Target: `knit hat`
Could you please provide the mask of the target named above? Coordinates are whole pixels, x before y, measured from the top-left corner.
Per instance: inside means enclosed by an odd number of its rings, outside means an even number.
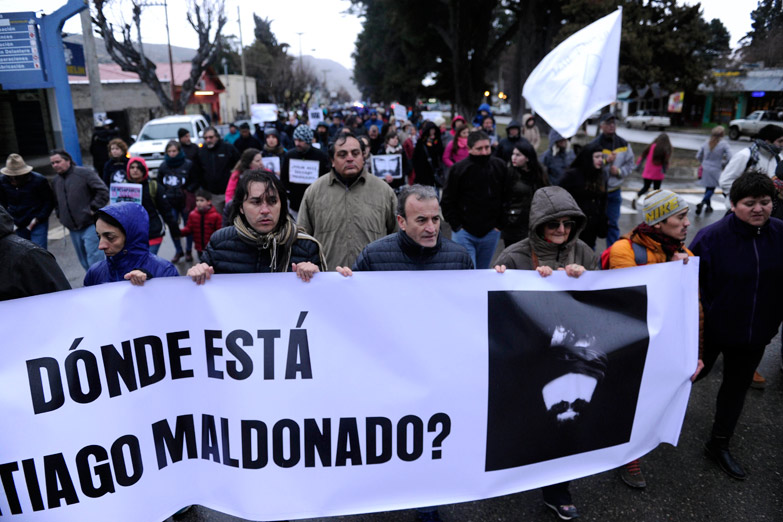
[[[5,168],[0,169],[0,173],[9,176],[18,176],[26,174],[33,170],[33,167],[26,164],[23,159],[19,154],[13,153],[8,156]]]
[[[179,128],[178,131],[178,138],[180,139],[184,136],[190,133],[190,131],[184,128]]]
[[[307,143],[312,143],[313,133],[311,129],[306,124],[300,124],[295,130],[293,134],[293,139],[303,141]]]
[[[645,198],[643,211],[645,223],[651,226],[656,224],[668,218],[689,208],[688,203],[680,196],[673,192],[666,190],[655,190]]]

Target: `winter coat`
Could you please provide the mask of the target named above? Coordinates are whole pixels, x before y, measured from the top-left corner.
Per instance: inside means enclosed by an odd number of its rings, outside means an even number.
[[[217,230],[212,236],[201,257],[201,261],[213,267],[216,274],[263,273],[273,272],[271,250],[260,248],[243,239],[233,225]],[[283,246],[278,246],[277,259],[283,256],[288,259],[282,264],[285,272],[290,271],[291,263],[310,262],[318,266],[320,270],[325,270],[321,263],[320,246],[312,237],[300,231],[296,240],[288,251],[284,251]]]
[[[507,184],[505,190],[506,197],[505,212],[505,225],[502,235],[505,245],[509,245],[523,239],[528,236],[530,210],[534,193],[544,185],[533,173],[510,165],[508,169]]]
[[[192,142],[188,146],[180,142],[181,148],[184,152],[186,156],[186,158],[190,160],[195,164],[198,155],[201,149],[198,145]]]
[[[597,146],[598,150],[602,150],[605,158],[614,153],[616,156],[613,163],[606,163],[603,169],[604,175],[607,182],[607,192],[613,192],[620,189],[625,179],[631,172],[635,165],[635,157],[631,145],[625,140],[616,134],[608,135],[602,133],[589,144]],[[610,172],[611,166],[615,166],[618,170],[618,174],[613,176]]]
[[[455,232],[463,228],[470,234],[477,237],[483,237],[494,228],[502,229],[505,223],[504,218],[505,190],[507,186],[507,167],[501,160],[488,156],[471,156],[451,167],[448,180],[442,196],[442,211],[444,218]]]
[[[701,186],[708,187],[718,187],[720,178],[724,166],[726,166],[732,157],[732,153],[728,144],[725,140],[720,140],[714,149],[710,150],[709,141],[702,145],[696,156],[697,160],[701,163],[702,171],[702,177],[699,182]]]
[[[194,170],[199,186],[216,195],[224,194],[227,183],[232,169],[239,159],[239,154],[234,146],[219,139],[215,146],[211,149],[206,146],[200,148],[194,162]]]
[[[123,156],[120,158],[115,159],[113,158],[109,158],[103,167],[102,178],[107,187],[114,183],[124,183],[125,181],[126,169],[128,161],[127,157]]]
[[[625,236],[617,241],[610,247],[609,268],[613,269],[639,266],[636,262],[636,258],[634,250],[631,244],[633,242],[645,248],[647,252],[645,264],[653,264],[662,263],[670,261],[667,257],[660,243],[647,235],[641,234],[631,233],[630,236]],[[694,255],[691,251],[683,247],[683,251],[690,256]]]
[[[524,114],[522,120],[521,128],[521,132],[522,136],[530,142],[533,146],[535,150],[538,150],[541,142],[540,131],[536,126],[531,127],[527,127],[527,121],[533,118],[533,114]]]
[[[486,103],[482,103],[479,107],[474,118],[472,123],[476,127],[480,127],[483,121],[486,116],[481,114],[482,111],[486,111],[489,116],[493,116],[492,111],[490,105]]]
[[[109,203],[109,193],[106,186],[94,170],[73,165],[65,173],[56,175],[52,183],[52,187],[55,195],[56,214],[62,224],[70,230],[82,230],[93,224],[93,213]]]
[[[142,187],[142,205],[146,211],[148,216],[149,231],[148,234],[150,244],[160,244],[162,238],[165,234],[165,227],[164,222],[157,208],[163,205],[161,203],[163,193],[157,180],[150,180],[146,163],[142,158],[133,157],[129,159],[126,175],[126,183],[139,183]],[[130,165],[136,162],[140,162],[144,167],[145,174],[140,183],[131,180],[129,175]]]
[[[102,208],[101,210],[117,220],[123,227],[125,234],[125,244],[122,251],[91,266],[86,273],[84,280],[84,286],[91,286],[111,282],[122,281],[127,273],[137,269],[146,273],[148,278],[163,277],[174,277],[180,275],[173,264],[149,252],[148,236],[150,227],[147,212],[140,204],[128,202],[122,202]]]
[[[571,148],[562,149],[556,146],[556,142],[564,138],[553,129],[549,134],[549,147],[541,157],[541,162],[547,169],[549,181],[552,185],[559,185],[566,171],[577,157]]]
[[[233,144],[237,151],[241,155],[247,148],[254,148],[260,150],[263,148],[262,142],[252,135],[250,135],[246,138],[240,136]]]
[[[422,133],[414,148],[413,157],[413,170],[415,173],[415,183],[430,186],[436,186],[436,173],[443,173],[445,169],[442,156],[444,151],[439,132],[437,135],[437,140],[428,146],[426,136],[429,136],[429,129],[433,127],[437,129],[437,126],[430,122],[426,122],[422,127]]]
[[[517,120],[513,120],[506,126],[507,137],[499,141],[495,154],[495,155],[506,163],[510,162],[515,145],[522,140],[528,141],[521,135],[521,125]],[[508,130],[515,128],[520,131],[518,135],[512,138],[508,136]]]
[[[361,251],[370,243],[397,230],[396,214],[397,198],[393,190],[386,182],[363,171],[351,185],[347,186],[332,169],[329,174],[320,178],[305,191],[298,217],[298,223],[304,231],[318,239],[323,246],[328,266],[332,268],[339,266],[352,266]]]
[[[54,206],[54,195],[46,178],[40,174],[33,171],[23,176],[17,176],[18,179],[27,176],[27,180],[22,186],[13,186],[8,175],[0,175],[0,205],[5,208],[13,218],[14,222],[18,228],[26,228],[34,218],[39,223],[47,223]]]
[[[640,156],[639,160],[639,164],[644,160],[644,168],[642,174],[642,179],[657,180],[663,180],[665,176],[665,169],[666,165],[656,165],[653,160],[656,144],[652,143],[645,159]]]
[[[161,212],[167,212],[170,208],[181,212],[185,205],[185,195],[184,190],[191,183],[192,162],[183,156],[181,161],[165,161],[160,165],[157,176],[158,188],[161,192]]]
[[[511,269],[533,270],[540,266],[547,266],[555,270],[574,263],[584,266],[588,270],[596,270],[600,268],[599,256],[586,244],[578,238],[586,224],[586,217],[570,194],[562,188],[549,186],[541,188],[534,194],[529,219],[529,234],[527,238],[507,247],[500,255],[496,263]],[[543,232],[539,230],[544,224],[562,218],[569,218],[576,222],[567,241],[560,245],[546,241],[543,237]]]
[[[605,179],[601,170],[596,170],[592,163],[592,154],[597,150],[593,143],[581,150],[571,169],[566,171],[560,185],[569,192],[587,217],[587,223],[582,233],[581,237],[584,242],[593,247],[597,237],[606,237],[608,229],[607,202],[607,192]]]
[[[310,145],[310,148],[304,153],[299,152],[296,148],[290,150],[286,153],[281,162],[281,170],[280,179],[287,190],[289,207],[295,211],[299,211],[302,199],[309,185],[298,183],[292,183],[289,176],[290,162],[293,159],[300,160],[319,161],[319,177],[323,176],[328,173],[331,167],[329,158],[326,153]]]
[[[443,163],[449,168],[453,166],[454,164],[467,158],[469,153],[467,145],[463,148],[459,147],[457,144],[459,138],[456,138],[448,142],[442,156]]]
[[[180,235],[192,235],[195,248],[200,253],[205,249],[213,233],[222,227],[222,216],[217,211],[214,206],[210,206],[206,212],[202,212],[196,209],[189,213],[186,225],[180,231]]]
[[[14,233],[14,222],[12,217],[4,208],[0,207],[0,301],[8,300],[70,289],[70,284],[51,253],[26,240],[19,237]]]
[[[719,221],[700,230],[689,247],[700,258],[699,283],[701,300],[704,311],[705,340],[727,345],[733,344],[766,346],[778,332],[783,314],[783,309],[780,305],[780,290],[783,286],[783,221],[773,218],[760,228],[741,221],[735,214],[729,214]]]
[[[353,266],[353,271],[393,271],[416,270],[454,270],[473,269],[474,265],[467,251],[463,246],[456,243],[439,235],[436,245],[432,247],[424,247],[418,244],[403,231],[398,232],[377,240],[365,247]]]
[[[729,196],[732,183],[745,171],[751,157],[751,150],[750,147],[740,151],[731,158],[719,178],[719,184],[724,194]],[[765,173],[771,178],[775,174],[780,158],[773,155],[765,149],[759,148],[759,162],[753,167]]]

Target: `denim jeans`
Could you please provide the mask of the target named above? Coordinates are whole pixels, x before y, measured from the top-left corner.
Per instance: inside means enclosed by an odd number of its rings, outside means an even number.
[[[494,229],[488,232],[485,236],[481,237],[474,236],[463,229],[452,233],[452,240],[466,248],[473,262],[476,269],[485,269],[490,268],[490,264],[500,237],[500,232]]]
[[[40,223],[38,223],[31,231],[26,228],[19,228],[15,231],[19,237],[29,240],[43,249],[47,249],[48,229],[48,221]]]
[[[606,242],[607,246],[611,246],[618,240],[620,235],[619,224],[622,202],[622,194],[621,189],[619,189],[607,193],[607,205],[608,227]]]
[[[104,252],[98,249],[98,245],[99,241],[96,232],[94,224],[79,230],[70,230],[70,236],[80,263],[86,271],[94,264],[105,259]]]
[[[716,187],[706,187],[705,189],[705,193],[703,199],[701,203],[707,205],[708,207],[711,206],[711,198],[713,195],[715,191]]]

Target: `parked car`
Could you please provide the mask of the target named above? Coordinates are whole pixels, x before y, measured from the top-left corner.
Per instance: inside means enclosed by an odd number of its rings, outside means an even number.
[[[178,130],[183,127],[189,130],[193,142],[201,146],[203,142],[203,133],[208,124],[205,118],[200,115],[176,115],[155,119],[146,123],[137,137],[132,138],[136,141],[129,147],[129,154],[133,157],[140,157],[144,159],[151,173],[156,172],[163,160],[165,152],[165,146],[168,141],[178,139]]]
[[[625,119],[625,125],[629,128],[637,127],[645,130],[648,128],[657,127],[663,130],[667,127],[671,126],[671,119],[667,116],[660,115],[648,110],[640,110]]]
[[[780,111],[759,110],[753,112],[743,119],[739,119],[731,120],[729,126],[729,139],[736,140],[742,135],[754,137],[759,132],[762,127],[771,124],[783,127],[783,118]]]

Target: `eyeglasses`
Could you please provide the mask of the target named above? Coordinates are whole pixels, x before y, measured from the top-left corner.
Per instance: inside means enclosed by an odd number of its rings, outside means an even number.
[[[561,225],[566,229],[572,228],[575,224],[575,221],[571,220],[564,221],[552,221],[545,223],[546,228],[553,231],[559,229]]]

